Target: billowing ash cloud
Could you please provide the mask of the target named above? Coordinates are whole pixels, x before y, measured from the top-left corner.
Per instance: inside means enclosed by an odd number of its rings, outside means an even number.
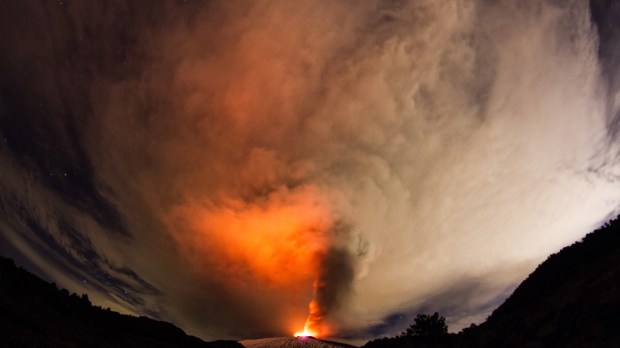
[[[616,123],[618,106],[613,61],[599,57],[615,36],[607,33],[600,45],[587,3],[580,1],[295,1],[255,2],[250,1],[151,3],[6,2],[1,5],[0,128],[2,132],[0,183],[2,251],[21,260],[49,278],[76,291],[88,291],[95,303],[132,313],[147,314],[175,322],[192,333],[208,338],[244,338],[291,333],[303,327],[311,301],[316,304],[321,331],[355,337],[387,331],[400,313],[443,310],[455,329],[481,319],[548,254],[575,240],[615,213],[619,197]]]

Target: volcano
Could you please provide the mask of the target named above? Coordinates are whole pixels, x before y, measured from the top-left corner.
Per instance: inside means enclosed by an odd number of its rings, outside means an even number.
[[[301,336],[299,337],[278,337],[258,339],[239,341],[245,348],[358,348],[354,346],[342,343],[318,339],[310,336]]]

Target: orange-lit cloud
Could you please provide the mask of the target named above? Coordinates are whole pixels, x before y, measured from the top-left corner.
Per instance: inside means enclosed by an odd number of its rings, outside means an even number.
[[[210,262],[207,272],[214,272],[229,277],[250,277],[269,286],[277,286],[282,287],[303,284],[309,286],[318,274],[319,256],[326,251],[333,222],[328,201],[316,188],[306,187],[294,192],[276,192],[264,201],[251,203],[231,199],[219,204],[207,203],[203,205],[199,203],[178,207],[174,212],[175,219],[180,225],[172,228],[179,231],[178,240],[180,244],[193,250],[193,254],[206,255]]]
[[[318,1],[303,0],[143,3],[110,0],[104,3],[84,2],[54,3],[0,2],[7,23],[0,32],[2,92],[0,126],[12,131],[0,145],[0,205],[10,244],[60,283],[96,292],[101,300],[135,313],[150,311],[208,339],[287,335],[305,327],[322,335],[355,332],[378,325],[395,312],[448,308],[448,320],[466,325],[485,316],[481,311],[508,291],[551,252],[575,240],[616,211],[620,198],[618,147],[608,116],[617,114],[615,91],[606,92],[597,58],[597,39],[585,3],[548,1]],[[75,259],[79,266],[48,263],[48,254]],[[123,280],[123,288],[109,290],[104,273]],[[88,287],[77,275],[100,287]],[[140,293],[132,299],[123,291]]]

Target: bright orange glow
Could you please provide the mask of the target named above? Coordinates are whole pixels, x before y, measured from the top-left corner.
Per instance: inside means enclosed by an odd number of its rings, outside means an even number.
[[[317,337],[326,335],[328,330],[324,322],[323,323],[324,316],[324,312],[316,299],[313,299],[309,305],[309,313],[306,321],[304,327],[303,331],[294,333],[294,336],[297,337],[310,336]],[[317,281],[314,284],[315,297],[316,295]]]
[[[189,222],[192,230],[196,231],[187,242],[192,249],[203,252],[211,259],[210,271],[219,269],[223,275],[229,277],[232,271],[238,276],[247,279],[248,276],[269,286],[303,286],[314,280],[318,271],[317,257],[323,252],[327,244],[327,234],[332,224],[332,219],[324,199],[317,190],[309,187],[299,191],[273,195],[268,200],[253,204],[235,200],[230,200],[219,206],[185,205],[175,212],[177,217],[181,217],[185,223]]]
[[[211,277],[220,277],[240,291],[250,291],[272,289],[277,292],[283,290],[291,294],[289,298],[308,290],[313,282],[313,292],[315,297],[321,256],[326,252],[334,219],[331,213],[328,198],[313,187],[303,187],[293,191],[277,192],[258,202],[248,202],[240,200],[227,200],[222,204],[187,203],[175,210],[170,217],[180,233],[174,236],[197,258],[196,266],[209,272]],[[295,336],[324,336],[327,331],[323,324],[323,312],[315,299],[309,304],[309,313],[303,330],[295,333]]]
[[[304,329],[304,330],[300,332],[297,332],[293,335],[296,337],[309,337],[307,336],[317,337],[317,334],[314,332],[310,331],[306,329]]]

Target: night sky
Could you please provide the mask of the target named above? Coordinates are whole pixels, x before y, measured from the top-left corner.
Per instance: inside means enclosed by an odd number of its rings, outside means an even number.
[[[401,332],[416,313],[440,311],[453,331],[483,321],[542,260],[617,215],[620,204],[620,10],[613,1],[502,0],[252,1],[42,1],[0,0],[0,253],[46,279],[77,293],[87,293],[94,304],[127,313],[169,321],[204,339],[238,339],[290,335],[306,327],[319,336],[360,340]]]

